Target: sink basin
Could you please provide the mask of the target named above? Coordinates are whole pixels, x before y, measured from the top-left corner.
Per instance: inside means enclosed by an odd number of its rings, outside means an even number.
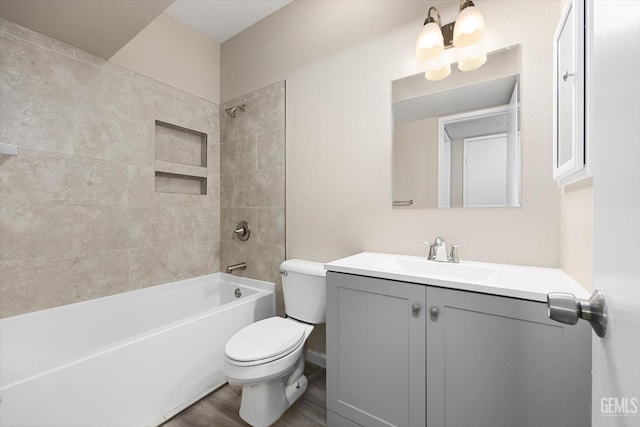
[[[431,261],[422,256],[416,256],[368,252],[367,251],[325,264],[325,269],[331,272],[351,274],[425,285],[511,297],[542,302],[546,302],[547,294],[551,292],[568,292],[584,299],[589,298],[589,292],[559,269],[539,267],[501,264],[463,260],[459,263],[451,263]]]
[[[418,276],[437,278],[445,278],[449,280],[457,280],[467,282],[479,282],[484,281],[491,277],[496,271],[494,268],[474,265],[462,262],[460,263],[448,263],[416,259],[409,259],[398,258],[385,260],[376,266],[380,269],[391,271],[395,273]]]

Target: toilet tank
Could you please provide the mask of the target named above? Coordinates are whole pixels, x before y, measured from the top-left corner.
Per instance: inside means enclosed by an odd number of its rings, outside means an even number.
[[[326,272],[322,263],[296,259],[291,259],[283,262],[280,267],[284,297],[285,311],[288,316],[308,323],[317,324],[325,323],[326,313]]]

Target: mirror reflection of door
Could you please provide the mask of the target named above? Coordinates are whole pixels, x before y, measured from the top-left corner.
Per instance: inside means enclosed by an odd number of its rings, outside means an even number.
[[[520,205],[520,165],[517,160],[520,156],[520,141],[518,127],[517,83],[508,104],[502,106],[439,117],[438,126],[438,207],[507,207]]]
[[[507,163],[507,139],[506,134],[494,135],[463,139],[463,184],[462,188],[463,198],[462,203],[464,207],[502,207],[507,206],[507,181],[506,177]]]

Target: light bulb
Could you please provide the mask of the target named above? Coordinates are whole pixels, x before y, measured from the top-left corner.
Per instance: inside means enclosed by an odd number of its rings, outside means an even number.
[[[433,22],[430,22],[423,26],[416,43],[416,57],[419,59],[430,59],[436,57],[444,51],[444,47],[442,31],[437,23]]]
[[[456,47],[462,47],[469,46],[476,43],[481,40],[485,33],[485,26],[483,16],[475,6],[471,5],[464,8],[459,14],[455,22],[454,28],[453,43]]]
[[[482,41],[467,47],[456,48],[458,67],[459,71],[471,71],[479,68],[487,62],[487,57],[486,50]]]
[[[436,81],[441,80],[447,77],[451,72],[451,68],[449,63],[443,65],[438,68],[427,69],[425,73],[425,78],[431,81]]]
[[[476,57],[458,61],[458,69],[461,71],[471,71],[477,69],[486,63],[487,59],[487,54],[482,54]]]

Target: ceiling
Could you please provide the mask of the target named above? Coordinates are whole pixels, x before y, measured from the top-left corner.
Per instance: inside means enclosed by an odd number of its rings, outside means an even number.
[[[0,0],[0,18],[7,20],[108,60],[164,11],[181,22],[194,29],[221,43],[291,2],[291,0],[112,0]]]
[[[291,2],[293,0],[177,0],[164,11],[186,25],[206,35],[220,44]]]
[[[395,102],[392,104],[394,121],[397,124],[458,113],[465,111],[471,111],[509,104],[512,95],[518,81],[519,76],[513,75],[505,77],[456,88]]]
[[[103,58],[108,59],[126,44],[158,16],[173,0],[129,0],[125,1],[97,0],[0,0],[0,17],[4,19]]]

